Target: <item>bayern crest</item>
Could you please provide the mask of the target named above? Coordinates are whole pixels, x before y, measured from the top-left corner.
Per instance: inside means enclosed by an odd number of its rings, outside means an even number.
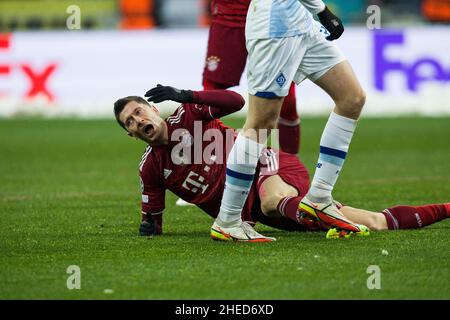
[[[212,72],[216,71],[218,69],[219,61],[220,63],[220,58],[216,56],[211,56],[206,59],[206,65],[208,70]]]

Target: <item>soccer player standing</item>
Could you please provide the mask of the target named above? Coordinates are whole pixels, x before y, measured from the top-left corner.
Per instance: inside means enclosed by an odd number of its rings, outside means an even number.
[[[251,0],[211,0],[211,11],[212,19],[208,39],[208,45],[203,74],[203,86],[205,90],[218,89],[225,89],[239,85],[241,77],[247,61],[247,51],[245,41],[245,26],[247,13]],[[292,82],[289,88],[288,94],[285,98],[282,105],[278,123],[280,149],[287,153],[296,154],[299,152],[300,144],[300,122],[296,108],[295,83]]]
[[[305,197],[299,201],[299,207],[312,217],[340,229],[358,232],[361,228],[344,217],[337,207],[332,197],[332,191],[342,167],[360,114],[365,101],[365,94],[345,57],[331,40],[339,38],[344,30],[342,23],[325,5],[322,0],[252,0],[247,14],[246,33],[246,45],[249,56],[248,78],[249,92],[249,110],[244,128],[236,140],[227,162],[226,183],[219,214],[212,227],[215,231],[220,230],[226,234],[241,233],[242,220],[240,214],[253,180],[257,163],[265,143],[266,134],[261,134],[260,129],[274,129],[284,99],[292,81],[299,83],[307,77],[324,90],[334,101],[335,107],[329,118],[321,137],[319,158],[310,189]],[[316,22],[312,17],[317,14],[322,25]]]
[[[207,52],[203,72],[203,84],[204,90],[223,89],[227,89],[239,85],[241,77],[246,65],[248,53],[246,48],[245,37],[245,31],[246,17],[251,0],[210,0],[211,24],[209,30]],[[279,132],[279,146],[282,151],[293,154],[298,154],[300,147],[300,120],[297,111],[297,104],[295,92],[295,83],[292,82],[287,95],[283,102],[277,124]],[[183,206],[188,205],[188,203],[179,198],[175,204]]]

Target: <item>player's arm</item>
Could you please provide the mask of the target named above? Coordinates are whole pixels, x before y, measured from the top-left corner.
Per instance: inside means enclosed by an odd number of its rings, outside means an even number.
[[[326,6],[322,0],[299,0],[303,5],[306,9],[314,15],[317,15],[321,23],[330,33],[330,34],[326,39],[331,41],[339,38],[342,34],[344,32],[344,28],[341,20]]]
[[[208,106],[211,117],[216,118],[220,118],[238,111],[241,110],[245,103],[245,101],[241,95],[233,91],[229,90],[208,90],[204,91],[193,91],[194,95],[194,103],[201,105]]]
[[[182,90],[167,86],[158,85],[150,90],[144,95],[146,96],[148,101],[152,101],[156,103],[161,102],[166,100],[170,100],[182,103],[194,103],[200,105],[208,106],[211,117],[218,118],[228,115],[240,110],[244,106],[245,101],[240,94],[229,90],[214,90],[200,91]]]
[[[142,214],[141,222],[139,232],[141,236],[161,235],[163,232],[163,214],[165,207],[165,189],[161,184],[156,173],[152,172],[152,173],[147,172],[143,173],[141,172],[140,176],[141,178],[141,186],[142,198],[141,202]]]

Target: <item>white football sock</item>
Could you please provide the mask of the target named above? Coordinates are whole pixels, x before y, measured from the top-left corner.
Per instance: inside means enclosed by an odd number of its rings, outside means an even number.
[[[314,176],[310,188],[306,197],[311,201],[321,203],[331,201],[332,197],[331,193],[344,163],[351,140],[357,124],[357,120],[344,117],[332,112],[329,118],[322,135],[320,143],[320,153]]]
[[[265,145],[239,134],[230,152],[227,162],[226,182],[219,214],[218,218],[228,226],[240,223],[241,219],[241,213],[247,198],[250,189],[252,185],[258,160]]]

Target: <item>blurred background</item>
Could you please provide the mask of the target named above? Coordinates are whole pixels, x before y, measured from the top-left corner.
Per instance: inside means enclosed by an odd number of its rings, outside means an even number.
[[[209,25],[209,4],[211,0],[81,0],[77,1],[69,0],[0,0],[0,31],[65,29],[67,16],[65,9],[71,5],[78,5],[82,10],[83,15],[82,20],[83,29],[128,29],[205,27]],[[450,23],[450,1],[444,0],[331,0],[326,2],[346,24],[365,24],[367,19],[366,8],[370,5],[377,5],[383,10],[382,23],[388,26],[415,24]]]
[[[205,60],[208,29],[210,22],[210,0],[0,0],[0,116],[7,117],[19,114],[29,114],[91,116],[110,116],[111,103],[120,96],[143,93],[150,87],[160,82],[186,88],[201,89],[201,76]],[[365,115],[405,114],[450,114],[450,54],[450,0],[334,0],[325,2],[346,24],[346,34],[337,42],[352,64],[369,96]],[[330,109],[332,101],[306,80],[298,89],[300,111],[309,114],[326,114]],[[380,9],[380,28],[372,29],[367,27],[367,22],[373,11],[367,12],[367,7],[377,5]],[[73,14],[79,9],[79,27],[69,27]],[[240,86],[234,89],[246,96],[246,79],[244,73]]]

